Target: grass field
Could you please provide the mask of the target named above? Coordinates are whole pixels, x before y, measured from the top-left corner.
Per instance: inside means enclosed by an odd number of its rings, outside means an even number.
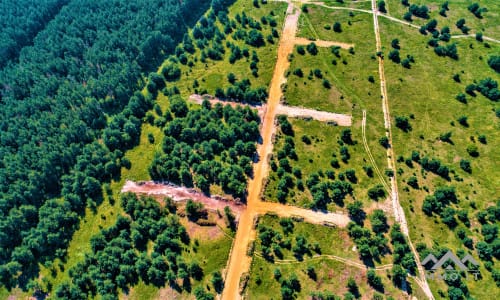
[[[342,7],[360,9],[370,10],[371,8],[371,1],[367,1],[365,0],[361,1],[357,0],[345,0],[342,2],[335,0],[322,0],[324,1],[319,1],[317,2],[322,2],[327,6],[338,7]]]
[[[211,240],[207,228],[200,228],[197,238],[199,246],[191,245],[183,254],[184,261],[188,263],[195,261],[199,263],[204,272],[204,278],[199,281],[193,280],[192,285],[192,290],[199,286],[211,286],[210,282],[211,274],[216,271],[221,271],[226,265],[232,243],[232,239],[228,236],[223,234]],[[192,299],[192,295],[184,291],[180,294],[170,288],[165,288],[159,289],[152,285],[148,285],[141,281],[138,285],[133,288],[128,296],[128,299],[163,299],[167,298],[186,299]]]
[[[329,170],[334,171],[337,180],[340,173],[344,173],[348,169],[354,169],[358,182],[352,184],[354,191],[353,195],[355,199],[361,200],[365,203],[365,207],[375,206],[379,205],[367,197],[367,190],[379,183],[377,177],[368,177],[362,167],[369,164],[361,139],[355,140],[355,144],[347,146],[351,157],[347,164],[342,161],[339,152],[340,147],[339,143],[341,132],[346,128],[333,126],[318,121],[298,119],[289,119],[292,125],[294,132],[293,138],[298,159],[296,160],[289,159],[292,168],[297,167],[301,170],[304,185],[308,176],[321,171],[324,175]],[[312,197],[307,187],[304,191],[300,191],[297,187],[298,178],[296,178],[293,192],[290,192],[287,198],[287,202],[300,206],[307,207],[312,203]],[[267,187],[264,194],[266,201],[277,201],[276,195],[279,178],[277,172],[271,170]],[[277,157],[277,152],[283,148],[285,135],[281,133],[277,135],[273,154],[275,163],[279,165]],[[340,168],[333,168],[330,163],[334,156],[339,161]],[[342,209],[332,203],[328,208],[333,211]],[[306,143],[302,140],[303,135],[309,137],[311,141],[311,145]],[[377,151],[384,152],[382,146],[378,145],[379,146],[371,151]]]
[[[259,225],[264,225],[270,227],[279,232],[286,238],[293,240],[300,235],[304,236],[309,244],[318,242],[323,256],[311,258],[306,255],[302,261],[297,260],[289,251],[285,249],[283,259],[273,263],[266,260],[260,255],[261,250],[260,241],[257,241],[254,253],[249,284],[247,290],[247,294],[250,299],[281,299],[280,288],[280,282],[274,278],[274,271],[278,268],[281,272],[281,278],[286,279],[290,278],[291,274],[295,274],[300,282],[300,291],[296,293],[297,299],[305,299],[314,291],[329,291],[339,296],[343,296],[348,290],[346,286],[349,277],[353,277],[358,286],[360,294],[363,299],[371,299],[376,292],[367,282],[365,269],[360,269],[326,257],[332,255],[348,259],[353,262],[360,262],[357,252],[353,251],[353,244],[344,229],[334,228],[298,222],[294,222],[293,233],[285,234],[280,225],[277,217],[267,215],[260,218]],[[381,277],[384,287],[382,294],[390,295],[396,299],[402,299],[403,293],[394,287],[387,276],[387,270],[377,271],[377,275]],[[307,267],[313,267],[318,278],[313,279],[307,275]],[[419,300],[422,296],[417,286],[411,283],[414,294]]]
[[[375,57],[375,52],[372,18],[369,14],[354,12],[351,17],[348,11],[339,11],[313,5],[308,5],[308,13],[302,13],[299,20],[298,36],[310,39],[316,39],[328,41],[348,43],[353,45],[354,54],[341,48],[338,58],[329,48],[319,48],[318,55],[311,55],[306,51],[305,55],[298,54],[296,46],[290,68],[285,99],[289,104],[342,113],[352,114],[356,117],[360,118],[362,109],[366,109],[373,114],[377,114],[381,111],[380,94],[377,77],[378,66]],[[309,72],[315,69],[321,70],[322,74],[332,85],[331,89],[325,88],[322,84],[323,80],[312,75],[312,80],[308,80]],[[341,24],[342,32],[336,32],[331,29],[335,21]],[[292,74],[297,67],[301,69],[304,74],[302,78]],[[367,79],[371,76],[375,77],[373,83]]]
[[[456,22],[463,17],[466,21],[465,25],[471,29],[469,33],[475,34],[477,32],[481,32],[485,35],[496,39],[500,39],[500,25],[498,21],[500,17],[500,2],[493,0],[473,1],[475,0],[457,0],[449,1],[449,9],[446,13],[446,17],[440,15],[439,13],[441,6],[445,1],[410,1],[411,4],[426,5],[429,9],[429,19],[424,19],[416,17],[412,17],[412,23],[419,26],[423,25],[433,18],[437,20],[439,26],[448,26],[451,30],[451,34],[463,34],[461,30],[456,27]],[[409,9],[401,4],[401,0],[385,0],[388,14],[397,18],[403,20],[403,16]],[[474,3],[478,3],[481,8],[487,8],[487,12],[482,13],[482,18],[475,17],[466,7]]]
[[[206,63],[199,62],[200,49],[197,49],[188,59],[194,62],[194,66],[181,65],[182,74],[181,81],[176,84],[180,91],[182,96],[186,97],[194,93],[193,83],[195,79],[199,82],[198,92],[205,91],[212,95],[218,87],[225,89],[231,85],[227,79],[227,74],[232,73],[236,76],[236,80],[249,79],[253,87],[269,86],[274,69],[277,56],[278,39],[275,38],[273,43],[266,42],[265,46],[256,48],[246,45],[242,40],[235,40],[228,35],[223,43],[225,51],[223,60],[215,60],[207,59]],[[257,8],[252,5],[252,1],[237,1],[230,7],[228,15],[230,19],[234,19],[237,14],[241,15],[243,12],[248,16],[260,22],[262,17],[274,15],[273,19],[276,21],[276,29],[279,33],[283,25],[285,12],[287,7],[286,3],[278,2],[270,2]],[[229,63],[230,49],[224,44],[228,41],[238,46],[242,49],[247,48],[250,52],[250,57],[253,50],[257,53],[259,60],[257,65],[259,70],[257,78],[251,74],[250,63],[250,59],[245,58],[238,60],[233,64]],[[263,25],[262,33],[265,38],[272,33],[269,25]],[[224,27],[218,22],[218,26],[222,32]]]
[[[427,217],[422,211],[422,203],[426,195],[431,193],[439,186],[450,185],[455,187],[459,201],[454,208],[468,210],[471,226],[467,231],[475,242],[480,241],[479,224],[475,216],[476,212],[494,204],[498,197],[500,184],[498,166],[491,162],[500,161],[498,132],[500,124],[493,110],[499,105],[479,94],[475,97],[468,96],[468,103],[464,104],[454,99],[456,95],[464,91],[466,85],[489,76],[498,81],[500,76],[487,66],[486,60],[489,55],[500,51],[500,47],[492,42],[489,48],[473,39],[456,39],[459,58],[457,61],[448,58],[438,57],[426,43],[429,38],[421,35],[415,30],[396,24],[384,19],[380,19],[385,54],[391,47],[391,40],[397,37],[400,41],[402,58],[408,54],[414,56],[415,62],[409,70],[386,59],[386,76],[392,117],[412,114],[411,125],[413,129],[408,134],[394,127],[393,132],[394,150],[397,156],[410,157],[413,150],[417,150],[423,155],[439,159],[452,170],[449,181],[424,171],[415,163],[412,169],[403,162],[397,163],[399,175],[400,199],[410,223],[410,234],[414,243],[423,242],[429,247],[436,245],[447,247],[454,250],[461,249],[467,250],[453,232],[436,217]],[[482,281],[467,281],[471,294],[478,299],[488,298],[496,287],[489,272],[481,266]],[[464,172],[459,165],[460,159],[469,159],[472,165],[472,174]],[[480,155],[476,158],[471,157],[466,150],[472,143],[478,147]],[[406,182],[411,175],[418,178],[419,189],[410,188]],[[431,286],[437,296],[436,290],[447,290],[443,282],[431,281]],[[446,132],[452,132],[451,143],[440,142],[439,135]],[[463,115],[468,117],[468,128],[462,125],[456,120]],[[487,143],[483,144],[478,141],[478,135],[486,135]],[[455,82],[452,78],[454,74],[460,74],[461,83]],[[473,256],[477,257],[477,251],[472,251]]]

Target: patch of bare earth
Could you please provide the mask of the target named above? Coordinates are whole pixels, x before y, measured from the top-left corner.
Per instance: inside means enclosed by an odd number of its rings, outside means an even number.
[[[277,114],[286,115],[290,117],[301,118],[311,118],[315,120],[326,122],[333,122],[339,126],[352,126],[352,117],[348,115],[342,114],[332,113],[324,111],[320,111],[316,110],[293,106],[278,105],[277,110]]]
[[[339,42],[334,41],[316,40],[311,40],[306,38],[296,37],[295,40],[295,44],[300,45],[308,45],[311,43],[313,43],[320,47],[329,47],[336,46],[340,47],[344,49],[348,49],[355,46],[354,45],[354,44]]]
[[[122,189],[122,193],[131,192],[137,194],[142,194],[152,196],[161,196],[170,198],[176,202],[184,202],[190,199],[194,201],[202,203],[207,210],[218,212],[216,211],[222,212],[226,206],[229,206],[233,213],[238,217],[245,208],[245,205],[220,196],[208,196],[193,189],[188,188],[166,183],[159,183],[151,181],[137,183],[132,181],[126,181],[126,182]]]

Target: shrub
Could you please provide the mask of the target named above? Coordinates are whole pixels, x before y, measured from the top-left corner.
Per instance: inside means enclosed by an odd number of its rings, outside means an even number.
[[[468,154],[473,157],[478,157],[479,155],[478,149],[476,145],[471,144],[471,145],[468,146],[466,150],[467,150]]]
[[[460,162],[460,168],[466,172],[468,173],[472,173],[472,168],[470,163],[471,162],[466,159],[461,159]]]
[[[384,187],[380,184],[378,184],[368,190],[368,197],[376,201],[378,201],[379,198],[381,198],[385,197],[385,192]]]
[[[326,79],[323,79],[322,83],[323,87],[324,87],[328,89],[332,88],[331,87],[331,83]]]
[[[338,33],[342,32],[341,24],[339,22],[335,22],[333,25],[333,30]]]
[[[406,58],[401,61],[401,65],[405,68],[410,69],[411,67],[411,60],[408,58]]]
[[[469,125],[467,120],[468,120],[467,116],[463,115],[461,116],[456,120],[460,123],[458,124],[460,124],[465,127],[468,127]]]
[[[317,55],[318,51],[318,49],[315,43],[311,43],[307,45],[307,48],[306,46],[308,52],[312,55]]]
[[[411,125],[410,125],[408,117],[402,116],[396,116],[395,118],[395,122],[396,126],[405,132],[407,132],[411,130]]]
[[[392,61],[396,63],[400,63],[401,59],[400,58],[399,51],[396,49],[390,51],[388,56]]]
[[[370,286],[371,286],[375,289],[381,291],[383,291],[383,285],[381,277],[377,275],[376,274],[375,270],[371,269],[369,269],[367,273],[367,280]]]
[[[389,148],[390,146],[389,140],[387,136],[382,136],[379,140],[379,144],[385,148]]]
[[[496,55],[489,57],[488,61],[488,65],[494,70],[498,73],[500,73],[500,56],[494,56]]]
[[[293,74],[299,77],[303,77],[303,72],[300,68],[296,68],[293,72]]]
[[[463,103],[467,103],[466,95],[462,93],[461,93],[456,96],[456,100],[458,100],[458,101]]]
[[[305,48],[302,46],[298,46],[297,48],[297,52],[302,55],[306,54],[305,53]]]

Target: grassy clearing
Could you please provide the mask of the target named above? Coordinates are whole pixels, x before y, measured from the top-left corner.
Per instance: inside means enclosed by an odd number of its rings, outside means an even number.
[[[268,261],[260,256],[260,241],[257,241],[251,269],[251,274],[247,294],[250,299],[270,299],[270,294],[273,299],[281,299],[280,291],[281,287],[280,282],[274,278],[275,269],[280,269],[283,279],[288,279],[294,273],[300,281],[300,291],[296,293],[297,299],[305,299],[313,292],[326,290],[342,297],[348,290],[346,286],[349,277],[354,278],[358,286],[361,296],[366,299],[371,299],[376,292],[373,288],[368,285],[366,275],[366,270],[347,265],[341,262],[323,257],[310,258],[306,256],[303,261],[297,261],[287,249],[283,251],[286,262],[278,261],[274,263]],[[344,229],[334,228],[304,223],[294,223],[293,233],[285,235],[279,223],[279,218],[266,215],[259,220],[259,224],[273,228],[285,237],[294,241],[296,236],[303,235],[311,245],[318,241],[322,254],[339,256],[359,263],[357,252],[352,250],[353,244]],[[384,287],[383,293],[397,299],[403,296],[402,292],[394,287],[387,275],[388,271],[377,271],[377,275],[381,277]],[[317,276],[315,280],[308,276],[307,267],[313,267]],[[418,286],[411,284],[415,296],[420,297]]]
[[[289,69],[292,73],[288,75],[288,81],[285,93],[285,103],[289,105],[300,106],[319,110],[350,114],[352,111],[352,101],[348,95],[344,96],[341,90],[336,84],[338,80],[333,72],[334,66],[330,64],[325,67],[325,61],[331,61],[336,58],[329,49],[320,48],[317,55],[306,54],[302,56],[298,54],[296,50],[294,52],[295,57],[292,61]],[[330,83],[335,82],[330,88],[325,87],[322,82],[327,79]],[[316,69],[321,70],[321,79],[311,73]],[[302,77],[292,74],[296,70],[301,70],[303,73]],[[347,51],[340,51],[346,62],[348,56]],[[342,59],[337,58],[338,64],[342,64]]]
[[[295,237],[299,235],[304,236],[309,244],[313,244],[318,243],[320,250],[321,248],[320,254],[325,255],[334,255],[351,260],[358,263],[361,263],[357,252],[353,250],[354,243],[350,239],[346,230],[342,228],[330,227],[318,225],[315,225],[303,222],[293,222],[293,232],[291,233],[285,234],[281,225],[280,224],[280,218],[272,215],[265,215],[259,218],[259,226],[268,226],[279,232],[286,239],[291,239],[293,245],[295,241]],[[283,248],[283,256],[282,260],[286,260],[295,259],[293,252],[287,249]],[[261,243],[260,239],[257,239],[255,250],[255,254],[259,255],[262,251]],[[304,260],[310,259],[312,257],[305,255]]]
[[[428,0],[424,1],[408,1],[412,4],[425,5],[429,8],[429,19],[424,19],[413,16],[411,22],[419,26],[426,24],[426,23],[433,18],[437,20],[439,26],[448,26],[451,30],[451,34],[463,34],[461,30],[456,27],[456,22],[463,17],[466,21],[465,25],[471,29],[469,33],[481,32],[485,35],[496,39],[500,39],[500,25],[498,21],[500,17],[500,3],[495,0],[485,0],[481,1],[469,0],[459,0],[449,1],[449,9],[446,13],[446,17],[440,15],[439,13],[441,6],[445,1],[433,1]],[[401,4],[401,0],[385,0],[389,15],[403,20],[403,16],[409,9]],[[488,12],[482,13],[483,17],[480,19],[474,16],[466,7],[474,3],[479,3],[481,8],[487,8]]]
[[[308,13],[302,13],[299,20],[298,36],[306,38],[354,44],[354,53],[341,49],[338,57],[328,48],[320,48],[318,55],[312,55],[307,52],[303,55],[297,54],[297,47],[294,52],[294,57],[291,63],[290,72],[300,67],[304,74],[303,79],[290,73],[285,94],[286,101],[293,105],[297,105],[335,112],[352,114],[356,118],[360,118],[362,114],[360,110],[365,109],[369,111],[368,115],[381,113],[380,92],[378,81],[378,66],[375,56],[375,51],[372,19],[371,15],[365,13],[353,12],[351,17],[350,12],[343,10],[335,10],[313,5],[308,5]],[[322,74],[332,85],[332,89],[327,89],[322,85],[323,80],[313,76],[313,80],[308,79],[309,72],[315,69],[321,70]],[[332,28],[334,22],[340,22],[342,32],[335,32]],[[380,120],[378,116],[369,123],[374,124],[375,120]],[[368,81],[371,75],[375,81]]]
[[[210,239],[208,234],[209,228],[201,228],[200,234],[204,236],[204,238],[193,239],[189,248],[185,249],[183,256],[185,262],[189,263],[193,261],[198,261],[204,272],[204,276],[201,281],[192,280],[192,290],[199,286],[205,287],[209,285],[213,293],[213,288],[210,282],[211,274],[216,271],[221,271],[226,265],[232,243],[232,239],[225,235],[221,235],[214,239]],[[169,288],[165,288],[159,289],[152,285],[148,285],[141,281],[138,285],[133,288],[130,293],[128,299],[160,299],[176,297],[176,299],[192,299],[192,295],[184,290],[181,294]],[[183,223],[187,223],[187,220],[183,220]]]
[[[342,161],[339,153],[340,145],[339,143],[341,132],[346,128],[333,126],[317,121],[310,121],[299,119],[290,119],[294,132],[293,138],[298,159],[296,160],[289,159],[292,168],[296,167],[300,168],[302,175],[302,180],[305,186],[306,179],[313,173],[322,172],[325,174],[329,170],[334,171],[337,180],[340,173],[344,173],[348,169],[354,169],[358,180],[356,184],[352,184],[354,191],[353,195],[355,199],[361,200],[365,203],[365,207],[372,205],[373,201],[368,199],[367,190],[373,186],[379,183],[376,177],[368,177],[362,167],[369,164],[363,145],[360,139],[356,139],[354,145],[348,145],[348,150],[351,157],[347,164]],[[297,188],[298,177],[296,178],[294,187],[287,197],[287,202],[298,206],[307,207],[312,203],[312,197],[307,187],[303,192]],[[276,196],[279,178],[276,171],[271,170],[268,183],[264,194],[266,201],[278,201]],[[280,133],[277,136],[273,154],[275,164],[280,165],[277,156],[277,152],[283,148],[285,138],[284,134]],[[331,161],[334,157],[338,160],[340,167],[334,169],[331,165]],[[301,138],[306,135],[311,140],[311,144],[305,143]],[[332,211],[339,210],[338,206],[331,203],[329,207]],[[384,150],[379,144],[377,150],[383,152]]]
[[[277,57],[278,38],[275,38],[273,43],[266,42],[265,46],[256,48],[246,45],[242,40],[235,40],[228,34],[225,41],[223,41],[225,53],[223,60],[215,60],[207,59],[206,63],[199,62],[201,51],[197,48],[190,58],[194,64],[192,67],[185,65],[180,65],[182,72],[181,81],[176,84],[184,98],[196,92],[193,86],[194,79],[198,81],[199,87],[195,89],[199,92],[203,91],[209,94],[213,95],[218,87],[225,89],[231,85],[228,81],[227,74],[232,73],[236,76],[237,80],[241,80],[246,78],[250,79],[252,87],[269,86]],[[257,8],[252,5],[252,1],[237,1],[234,5],[230,7],[228,17],[233,20],[237,14],[241,15],[243,12],[248,16],[260,22],[261,17],[273,15],[276,22],[276,29],[279,33],[283,25],[286,8],[286,3],[278,2],[270,2]],[[242,49],[247,48],[250,52],[250,56],[254,49],[260,61],[257,65],[259,69],[257,78],[251,74],[250,64],[251,60],[246,58],[238,60],[233,64],[229,63],[229,58],[231,51],[226,44],[226,40],[238,46]],[[265,37],[271,34],[271,27],[268,25],[263,25],[262,34]],[[217,23],[220,30],[223,32],[224,28],[220,23]]]
[[[320,48],[317,56],[307,54],[303,56],[295,53],[290,68],[291,73],[297,68],[302,68],[305,78],[300,78],[293,74],[289,74],[287,88],[285,95],[286,101],[291,104],[334,112],[351,114],[353,118],[352,132],[353,138],[361,143],[362,139],[361,127],[362,111],[367,110],[367,125],[366,132],[368,143],[379,169],[384,170],[386,165],[385,153],[378,143],[378,139],[385,134],[383,119],[378,70],[378,64],[375,58],[375,39],[373,31],[372,16],[369,14],[357,12],[350,13],[344,10],[335,10],[308,4],[308,14],[303,13],[300,18],[298,36],[329,41],[334,41],[354,44],[354,55],[345,50],[340,50],[341,59],[337,57],[328,49]],[[320,69],[322,73],[330,82],[332,86],[330,90],[323,87],[321,79],[308,80],[308,71],[316,68]],[[341,24],[342,32],[334,32],[331,28],[326,30],[325,25],[333,26],[334,21]],[[338,62],[335,66],[331,63],[334,59]],[[373,82],[368,81],[371,75]],[[342,95],[343,100],[339,100]],[[344,59],[347,64],[343,63]]]
[[[326,5],[329,6],[338,7],[342,7],[360,9],[371,10],[371,1],[369,0],[345,0],[342,2],[335,0],[324,0],[318,2],[322,2]]]
[[[413,129],[407,134],[394,127],[393,132],[394,152],[399,156],[410,157],[413,150],[419,150],[421,156],[426,155],[440,160],[451,169],[450,181],[424,171],[416,162],[412,169],[403,162],[397,163],[399,173],[398,182],[400,189],[400,199],[410,223],[410,234],[414,243],[422,242],[428,246],[437,245],[456,250],[462,248],[477,258],[477,252],[468,250],[450,229],[440,221],[440,217],[428,217],[421,211],[424,198],[439,186],[450,185],[455,186],[460,202],[453,207],[468,211],[471,227],[466,231],[475,242],[482,240],[480,233],[480,225],[475,217],[476,212],[494,204],[498,198],[500,182],[498,168],[494,162],[500,161],[498,132],[500,124],[494,110],[499,105],[478,94],[475,98],[467,96],[468,104],[463,104],[454,99],[457,94],[464,92],[465,86],[475,81],[490,77],[499,81],[500,76],[487,66],[486,60],[491,53],[499,53],[500,47],[492,43],[490,48],[472,39],[452,40],[457,43],[459,61],[437,56],[431,47],[426,47],[428,38],[413,30],[380,18],[381,30],[385,53],[389,52],[391,40],[397,37],[400,41],[402,58],[408,54],[414,56],[415,62],[409,70],[386,59],[386,76],[392,116],[413,115],[410,122]],[[494,293],[496,286],[491,277],[491,273],[481,266],[481,273],[484,279],[478,281],[468,280],[467,284],[472,295],[478,299],[485,299]],[[472,174],[464,172],[458,164],[461,159],[471,160]],[[437,290],[446,291],[446,285],[441,281],[431,281],[431,287],[437,296]],[[472,158],[465,149],[470,145],[477,145],[480,157]],[[415,189],[408,186],[406,182],[411,175],[418,179],[419,188]],[[452,132],[451,143],[440,142],[439,135],[446,132]],[[463,115],[468,117],[469,127],[461,126],[457,119]],[[487,143],[483,144],[478,141],[478,135],[486,135]],[[452,78],[454,74],[460,74],[461,83],[457,83]],[[464,226],[460,220],[458,226]]]

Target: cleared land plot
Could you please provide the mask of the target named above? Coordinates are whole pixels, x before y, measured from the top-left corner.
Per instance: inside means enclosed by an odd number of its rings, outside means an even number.
[[[330,125],[317,121],[288,118],[294,131],[293,141],[298,159],[286,158],[290,165],[289,175],[293,178],[293,184],[285,200],[289,204],[305,207],[311,207],[313,198],[307,186],[307,179],[313,174],[323,174],[322,180],[328,181],[328,172],[332,172],[335,179],[343,178],[352,184],[354,198],[364,201],[366,206],[372,205],[373,201],[368,199],[367,190],[380,183],[376,177],[368,177],[362,166],[370,165],[361,141],[356,139],[352,145],[344,144],[350,155],[349,163],[342,162],[340,151],[340,135],[345,128]],[[279,201],[277,196],[280,177],[278,168],[283,165],[280,158],[285,142],[285,135],[280,131],[277,135],[271,165],[271,169],[264,195],[265,201]],[[351,182],[344,177],[347,169],[355,170],[356,183]],[[338,210],[339,206],[332,203],[327,207],[333,211]],[[333,161],[338,162],[338,167],[331,166]],[[379,144],[380,151],[385,151]],[[300,170],[300,174],[296,173],[295,169]],[[385,197],[381,197],[380,202],[384,201]],[[303,190],[299,189],[300,185],[304,186]],[[348,196],[346,202],[350,200],[351,196]]]
[[[480,233],[481,226],[476,216],[477,212],[495,204],[498,198],[500,185],[498,164],[494,163],[500,161],[498,130],[499,121],[495,114],[498,103],[487,99],[477,92],[475,97],[466,94],[467,103],[461,103],[454,98],[460,93],[465,93],[465,87],[474,82],[478,82],[488,76],[499,82],[500,76],[491,69],[486,62],[490,54],[499,53],[500,49],[496,44],[490,43],[489,48],[473,39],[451,40],[457,44],[458,60],[437,56],[432,47],[426,46],[430,36],[423,36],[413,30],[380,18],[382,39],[385,46],[384,53],[391,51],[391,41],[395,38],[399,38],[401,58],[411,54],[415,61],[409,70],[386,59],[385,66],[388,91],[393,121],[396,116],[407,116],[413,130],[406,133],[397,128],[393,128],[394,150],[397,156],[399,195],[410,225],[410,235],[415,245],[423,241],[430,249],[434,244],[454,250],[461,249],[471,253],[478,260],[477,250],[468,250],[457,236],[438,216],[428,217],[421,211],[425,197],[431,194],[440,186],[455,186],[458,203],[449,205],[456,210],[467,212],[471,224],[469,228],[454,215],[458,228],[464,228],[475,244],[483,239]],[[433,173],[424,171],[419,163],[413,162],[410,168],[405,162],[411,155],[413,150],[420,151],[420,157],[436,158],[450,170],[449,179],[445,179]],[[482,265],[480,269],[483,279],[478,281],[466,280],[472,296],[479,299],[488,298],[496,287],[489,272]],[[439,289],[446,290],[446,285],[441,281],[429,281],[435,295]],[[472,169],[471,174],[464,171],[460,166],[461,159],[470,161]],[[471,157],[466,148],[472,145],[478,148],[479,157]],[[441,141],[439,136],[448,132],[452,133],[448,142]],[[409,177],[414,177],[418,184],[417,188],[409,187]],[[458,120],[462,116],[468,117],[466,126],[460,124]],[[479,135],[484,135],[487,143],[480,143]],[[456,82],[453,78],[455,74],[459,74],[460,82]]]
[[[303,118],[311,118],[315,120],[326,122],[334,122],[340,126],[352,126],[352,120],[351,116],[347,115],[331,113],[323,111],[308,109],[300,107],[288,106],[281,105],[277,107],[277,114],[281,115],[285,115],[296,118],[298,117]]]
[[[408,1],[412,4],[425,5],[429,8],[429,18],[425,19],[413,16],[412,23],[419,26],[424,25],[432,19],[437,19],[439,26],[448,26],[451,30],[451,34],[463,34],[461,30],[455,25],[458,20],[462,18],[466,20],[465,25],[470,28],[470,33],[482,32],[485,35],[496,39],[500,39],[500,25],[498,21],[500,17],[500,2],[493,0],[476,1],[470,0],[460,0],[448,1],[449,10],[446,11],[446,16],[439,15],[442,5],[445,1],[437,1],[428,0],[424,1]],[[408,7],[401,4],[401,0],[385,0],[388,10],[388,14],[399,19],[403,20],[404,14],[408,12]],[[477,18],[466,8],[473,3],[478,3],[481,8],[487,8],[487,12],[482,13],[482,18]]]
[[[302,13],[300,18],[298,35],[303,38],[308,38],[353,44],[354,55],[347,50],[339,49],[337,55],[333,53],[331,48],[318,48],[318,55],[312,55],[307,52],[303,55],[298,54],[296,47],[289,71],[285,94],[285,102],[290,105],[343,114],[352,115],[352,133],[355,140],[362,141],[361,123],[363,110],[367,110],[367,125],[366,136],[377,165],[384,172],[387,164],[385,154],[385,150],[380,148],[378,141],[385,133],[383,119],[378,70],[372,14],[357,12],[351,13],[345,10],[335,10],[314,5],[308,5],[308,13]],[[340,22],[342,31],[338,32],[333,31],[332,27],[335,22]],[[314,69],[321,70],[322,80],[314,75]],[[323,84],[323,79],[328,80],[331,85],[330,89],[326,88]],[[300,77],[293,73],[297,69],[301,69],[304,76]],[[311,71],[313,72],[312,79],[308,79]]]
[[[246,44],[241,40],[235,40],[232,36],[234,31],[222,41],[224,49],[224,57],[220,60],[214,60],[207,58],[205,63],[200,61],[201,50],[197,47],[195,51],[188,59],[194,63],[193,66],[185,65],[181,66],[182,75],[181,81],[176,83],[180,91],[182,96],[187,97],[193,93],[208,94],[214,95],[216,87],[225,89],[231,85],[227,78],[227,74],[233,73],[237,80],[249,79],[251,83],[252,87],[269,87],[277,57],[277,50],[279,38],[274,38],[272,43],[266,40],[264,46],[258,47],[253,47]],[[279,33],[283,25],[285,12],[287,7],[286,3],[280,2],[270,2],[257,8],[253,6],[251,1],[238,1],[230,7],[228,17],[235,22],[236,15],[242,16],[243,12],[248,17],[260,22],[262,17],[268,17],[273,19],[276,23],[275,27],[268,25],[262,25],[262,34],[264,39],[268,36],[272,35],[271,28],[275,28]],[[248,49],[250,54],[249,58],[244,57],[230,64],[229,58],[231,54],[231,49],[227,47],[226,42],[232,43],[238,46],[241,50]],[[257,76],[251,75],[252,71],[250,67],[252,60],[252,51],[256,51],[259,61],[257,64],[258,72]],[[224,33],[224,26],[217,22],[219,29]],[[194,80],[196,80],[199,86],[195,88]],[[250,30],[248,24],[244,30]]]
[[[269,299],[269,295],[274,295],[274,299],[281,299],[281,280],[287,280],[295,273],[300,283],[300,291],[294,293],[298,299],[305,299],[313,292],[320,292],[329,291],[336,295],[343,296],[348,290],[346,286],[348,280],[351,276],[357,283],[361,297],[371,300],[375,293],[390,295],[396,299],[402,299],[403,292],[395,288],[390,281],[385,270],[376,271],[377,275],[381,277],[384,287],[383,292],[377,292],[367,283],[366,272],[360,260],[352,242],[344,229],[334,228],[298,222],[293,222],[292,232],[285,233],[280,223],[282,219],[272,216],[262,216],[259,221],[259,226],[264,226],[272,228],[280,234],[285,242],[289,239],[292,249],[296,244],[296,237],[303,237],[311,247],[320,249],[321,255],[312,251],[312,256],[306,255],[298,259],[291,250],[281,248],[283,258],[275,258],[274,262],[267,260],[262,256],[262,240],[258,238],[255,244],[254,257],[246,295],[251,299]],[[411,284],[415,296],[420,297],[417,285]],[[313,269],[316,277],[308,275],[307,269]],[[275,269],[280,271],[282,277],[275,278]],[[345,258],[348,262],[342,262],[331,257]]]
[[[210,280],[213,272],[218,271],[223,272],[228,258],[233,239],[219,226],[223,225],[223,221],[218,220],[218,226],[200,226],[184,219],[180,221],[186,228],[192,239],[191,245],[185,249],[183,256],[184,261],[188,263],[195,261],[199,263],[204,272],[204,276],[200,281],[192,280],[192,291],[199,286],[203,287],[210,286],[213,293],[213,287]],[[180,293],[168,287],[159,289],[151,284],[146,284],[142,281],[127,294],[122,295],[131,300],[154,299],[192,299],[193,295],[184,290]]]

